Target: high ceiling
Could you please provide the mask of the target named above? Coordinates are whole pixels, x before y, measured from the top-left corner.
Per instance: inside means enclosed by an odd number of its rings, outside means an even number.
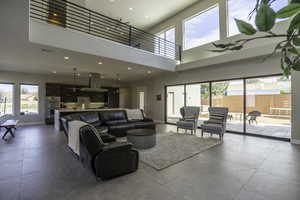
[[[85,6],[90,9],[97,11],[110,17],[118,19],[122,18],[122,22],[128,22],[132,25],[142,29],[146,29],[170,17],[185,8],[189,6],[198,1],[199,0],[85,0]],[[74,0],[74,2],[79,1],[81,0]]]
[[[31,43],[28,40],[29,19],[28,18],[28,1],[10,0],[1,0],[0,5],[0,15],[2,19],[10,19],[8,20],[0,20],[0,71],[9,71],[24,72],[42,74],[53,74],[54,71],[57,75],[72,75],[72,70],[75,66],[82,76],[88,76],[88,72],[95,72],[103,74],[105,79],[116,79],[116,75],[120,74],[121,80],[126,82],[144,79],[153,76],[162,71],[157,69],[125,62],[106,58],[102,58],[95,56],[76,52],[67,50],[54,48]],[[64,57],[69,57],[69,59],[65,61]],[[97,63],[101,61],[101,66]],[[42,51],[42,49],[46,49],[46,51]]]

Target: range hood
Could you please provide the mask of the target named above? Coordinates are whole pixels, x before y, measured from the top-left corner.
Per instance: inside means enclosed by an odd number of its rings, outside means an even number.
[[[89,76],[89,84],[87,88],[81,88],[80,91],[89,92],[106,92],[109,90],[101,88],[101,74],[97,73],[90,73]]]

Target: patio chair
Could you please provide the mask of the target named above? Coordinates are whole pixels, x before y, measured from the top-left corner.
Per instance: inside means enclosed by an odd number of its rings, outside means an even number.
[[[222,141],[224,134],[226,131],[226,123],[228,115],[228,108],[222,107],[210,107],[209,110],[209,120],[205,121],[204,122],[201,127],[202,129],[202,130],[201,134],[203,138],[203,133],[206,132],[210,133],[212,135],[217,133]]]
[[[253,124],[255,122],[257,125],[257,119],[256,121],[257,117],[261,116],[261,112],[256,110],[249,112],[247,117],[249,124]]]
[[[181,108],[180,111],[182,117],[177,123],[177,133],[179,129],[191,130],[191,134],[193,135],[193,133],[196,134],[197,125],[198,123],[198,119],[200,111],[200,107],[187,106]]]

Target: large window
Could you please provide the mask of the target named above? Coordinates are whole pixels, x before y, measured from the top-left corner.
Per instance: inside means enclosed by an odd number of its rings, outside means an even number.
[[[204,121],[208,119],[208,110],[210,101],[209,100],[210,92],[209,87],[209,83],[201,83],[197,84],[192,84],[186,85],[186,106],[196,106],[200,107],[200,111],[198,125],[200,126],[203,122]]]
[[[33,85],[21,84],[20,87],[20,111],[21,115],[32,114],[38,114],[39,112],[39,86],[37,85]]]
[[[159,37],[156,41],[155,44],[155,53],[161,55],[175,58],[175,28],[170,28],[156,35]]]
[[[1,84],[0,82],[0,116],[7,114],[13,114],[13,91],[14,85],[12,84]]]
[[[228,0],[227,2],[228,12],[228,36],[232,36],[238,34],[239,34],[239,32],[234,19],[236,18],[239,19],[244,20],[255,26],[255,19],[256,18],[252,17],[249,22],[249,15],[250,11],[254,9],[256,2],[257,1],[251,0]],[[288,0],[276,0],[272,5],[271,7],[276,11],[277,11],[288,4]]]
[[[251,79],[247,79],[246,84],[246,89],[247,93],[246,97],[247,105],[246,103],[247,120],[246,131],[250,133],[272,136],[276,137],[289,138],[291,134],[291,81],[283,78],[280,76],[272,76],[274,77],[255,78]]]
[[[225,81],[217,82],[213,82],[212,85],[212,106],[219,107],[226,107],[229,109],[227,125],[227,130],[241,132],[243,132],[243,126],[244,122],[243,120],[244,106],[243,108],[244,102],[244,96],[243,81],[242,79],[240,80]]]
[[[291,94],[291,81],[280,76],[276,75],[251,78],[243,78],[231,80],[211,81],[205,83],[185,84],[166,87],[167,96],[166,105],[167,111],[166,115],[168,123],[176,123],[180,117],[180,108],[184,106],[196,106],[200,107],[199,123],[199,127],[203,121],[208,119],[208,109],[210,106],[219,107],[227,107],[229,110],[226,130],[236,132],[247,134],[252,134],[276,138],[290,139],[291,133],[291,113],[292,109]]]
[[[218,5],[215,5],[215,6],[195,16],[184,21],[184,49],[188,49],[192,48],[218,40],[220,39],[219,20],[219,9]]]

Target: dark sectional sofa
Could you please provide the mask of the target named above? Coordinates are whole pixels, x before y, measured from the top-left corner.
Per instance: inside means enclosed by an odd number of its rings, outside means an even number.
[[[61,117],[61,123],[64,131],[67,136],[68,132],[68,121],[79,120],[91,124],[96,127],[99,131],[103,130],[107,130],[109,135],[112,135],[116,137],[121,137],[126,136],[126,131],[132,129],[141,129],[145,128],[150,129],[155,129],[155,124],[152,119],[146,118],[142,110],[140,110],[143,119],[128,119],[127,114],[125,110],[106,110],[102,111],[95,111],[76,113],[68,115]]]
[[[80,159],[84,166],[88,167],[95,175],[95,176],[104,180],[109,179],[136,171],[138,168],[139,156],[138,151],[132,149],[132,144],[127,142],[117,142],[116,137],[126,136],[127,130],[138,128],[139,129],[147,128],[148,129],[155,129],[155,123],[150,119],[146,118],[141,110],[136,110],[138,113],[139,119],[129,119],[125,110],[107,110],[103,111],[96,111],[76,113],[67,115],[61,118],[61,124],[65,133],[68,138],[69,124],[70,121],[77,120],[85,122],[94,126],[86,125],[79,129],[80,145]],[[102,139],[99,141],[98,133]]]

